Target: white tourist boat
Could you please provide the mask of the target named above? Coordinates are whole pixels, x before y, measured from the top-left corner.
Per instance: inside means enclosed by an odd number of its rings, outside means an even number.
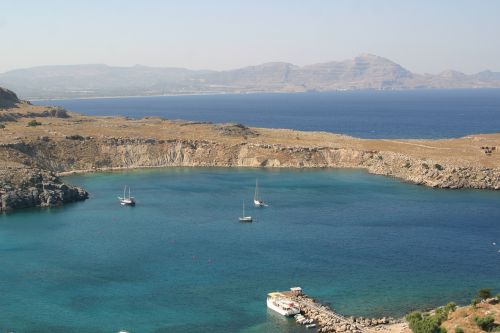
[[[128,187],[128,198],[126,195],[127,186],[125,186],[124,189],[123,197],[118,197],[119,200],[121,205],[126,206],[135,206],[136,202],[134,197],[131,197],[130,192],[130,187]]]
[[[256,179],[256,183],[254,195],[254,203],[255,207],[266,207],[268,206],[263,200],[259,199],[258,184],[258,179]]]
[[[300,313],[300,309],[299,305],[295,303],[290,299],[286,297],[280,292],[274,292],[268,294],[267,299],[267,307],[275,311],[284,316],[293,316]]]
[[[245,204],[243,200],[243,213],[241,217],[239,217],[239,221],[242,222],[252,222],[252,217],[250,216],[245,216]]]

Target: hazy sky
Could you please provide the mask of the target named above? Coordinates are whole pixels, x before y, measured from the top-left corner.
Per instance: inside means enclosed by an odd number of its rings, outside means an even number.
[[[0,72],[16,68],[43,65],[64,64],[103,63],[111,65],[128,65],[171,66],[198,69],[228,69],[271,61],[285,61],[301,65],[350,58],[362,53],[371,53],[386,57],[417,73],[433,73],[452,68],[469,73],[487,69],[500,71],[500,1],[492,0],[441,0],[389,1],[323,0],[283,1],[235,0],[175,1],[135,0],[110,1],[104,0],[0,0]]]

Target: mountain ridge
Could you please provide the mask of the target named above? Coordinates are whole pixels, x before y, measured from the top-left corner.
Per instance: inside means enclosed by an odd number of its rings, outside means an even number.
[[[500,73],[487,70],[472,74],[467,74],[453,70],[446,70],[436,74],[417,74],[386,58],[370,54],[364,54],[350,59],[299,66],[286,62],[270,62],[223,71],[207,70],[195,70],[179,67],[152,67],[141,65],[127,66],[112,66],[100,64],[41,66],[13,70],[0,74],[0,85],[16,91],[23,99],[102,97],[197,94],[216,93],[287,92],[326,91],[371,89],[376,90],[435,89],[472,88],[500,88]]]

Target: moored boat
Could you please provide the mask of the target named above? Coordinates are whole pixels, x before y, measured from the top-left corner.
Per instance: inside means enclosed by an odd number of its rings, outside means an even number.
[[[239,221],[242,222],[252,222],[253,220],[251,216],[245,216],[245,204],[243,200],[243,210],[242,214],[243,213],[241,217],[239,217]]]
[[[258,179],[256,179],[256,183],[254,195],[254,203],[255,207],[267,207],[268,205],[261,199],[259,199],[258,184]]]
[[[299,305],[295,303],[290,299],[286,297],[280,292],[274,292],[268,294],[267,299],[267,307],[271,309],[284,316],[293,316],[300,313],[300,309]]]
[[[135,206],[136,202],[134,197],[131,197],[130,192],[130,187],[128,187],[128,198],[126,195],[127,186],[124,187],[124,192],[123,197],[118,197],[119,200],[121,205],[124,206]]]

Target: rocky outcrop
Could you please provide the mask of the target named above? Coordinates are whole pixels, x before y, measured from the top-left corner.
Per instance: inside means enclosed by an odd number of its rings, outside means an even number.
[[[48,117],[63,118],[71,118],[67,110],[61,107],[46,107],[45,111],[39,112],[27,112],[23,113],[19,112],[15,112],[10,109],[6,112],[0,112],[0,122],[11,122],[16,121],[20,118],[44,118]]]
[[[4,170],[0,170],[0,211],[7,211],[21,208],[38,207],[49,207],[61,205],[65,203],[83,200],[88,198],[88,193],[81,188],[64,184],[60,178],[49,172],[38,169],[28,168],[11,168]]]
[[[225,136],[235,136],[254,137],[258,136],[258,133],[248,127],[241,124],[230,124],[228,125],[219,125],[215,127],[218,132]]]
[[[8,108],[13,107],[18,103],[20,103],[20,101],[15,93],[7,89],[0,87],[0,108]]]
[[[401,153],[378,151],[365,151],[345,148],[288,146],[247,143],[230,144],[201,140],[160,140],[149,138],[109,138],[99,139],[88,137],[78,137],[78,141],[69,137],[65,140],[54,142],[49,139],[15,143],[0,147],[7,154],[22,161],[30,161],[38,167],[55,172],[62,172],[88,170],[102,170],[118,168],[130,168],[180,166],[195,167],[207,166],[230,167],[334,168],[363,168],[374,174],[395,177],[411,183],[440,188],[463,188],[500,189],[500,168],[481,168],[473,166],[446,164],[428,159],[418,159]]]

